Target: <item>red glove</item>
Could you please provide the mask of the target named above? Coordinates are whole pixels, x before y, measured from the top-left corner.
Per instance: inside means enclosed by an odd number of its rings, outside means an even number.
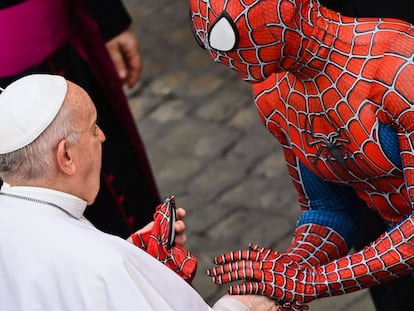
[[[224,255],[216,259],[216,263],[225,264],[235,263],[237,261],[245,263],[248,258],[253,261],[263,261],[267,264],[274,262],[276,267],[280,269],[296,269],[302,273],[307,273],[317,267],[330,262],[347,254],[348,250],[345,240],[332,229],[316,224],[303,224],[295,230],[294,237],[289,248],[283,252],[277,252],[270,249],[266,249],[256,246],[251,246],[249,250],[236,252],[235,258],[231,261],[230,253]],[[279,299],[280,309],[284,311],[293,310],[304,310],[308,307],[303,304],[303,300],[297,301],[289,301],[287,296],[285,300]],[[272,285],[268,284],[265,287],[269,288],[268,292],[273,293],[269,286],[278,287],[277,282]],[[287,290],[285,294],[289,297],[289,287],[281,287]],[[300,291],[293,293],[300,295]],[[292,277],[290,283],[295,279]],[[265,291],[261,294],[267,295]],[[239,272],[243,269],[239,267]],[[301,289],[304,285],[299,286]],[[245,254],[242,252],[250,252]],[[283,284],[282,279],[279,278]]]
[[[229,290],[230,294],[261,294],[278,300],[283,307],[290,305],[292,309],[297,308],[301,310],[303,305],[317,298],[339,295],[374,286],[411,273],[414,265],[414,245],[413,241],[414,223],[414,216],[410,216],[391,230],[381,235],[378,239],[362,250],[321,265],[312,266],[307,263],[302,263],[292,260],[291,254],[285,254],[253,245],[249,249],[230,252],[215,258],[215,262],[218,266],[209,270],[208,273],[216,284],[221,284],[239,280],[246,280],[246,282],[231,286]]]
[[[175,200],[173,195],[165,200],[162,204],[158,205],[154,214],[154,224],[148,231],[132,234],[131,238],[134,244],[144,250],[181,276],[185,280],[190,283],[193,279],[195,275],[198,263],[197,258],[193,255],[181,245],[174,243],[174,239],[175,233],[174,229],[175,217]]]
[[[291,259],[288,255],[254,245],[250,245],[248,250],[242,250],[229,252],[215,258],[214,263],[220,266],[209,269],[206,273],[212,277],[214,283],[221,284],[241,280],[247,280],[246,282],[236,285],[229,286],[229,294],[257,294],[264,295],[277,300],[280,304],[283,310],[305,310],[308,308],[303,304],[311,301],[316,298],[317,290],[314,285],[316,281],[312,279],[318,274],[312,273],[314,268],[306,264],[302,265]]]
[[[327,227],[315,224],[303,224],[295,230],[295,234],[290,246],[285,252],[277,252],[270,249],[266,249],[256,246],[251,246],[249,250],[234,252],[236,257],[231,260],[231,252],[215,259],[217,264],[229,264],[236,261],[244,263],[248,260],[255,261],[262,261],[266,262],[266,266],[272,262],[280,269],[296,269],[302,273],[307,273],[315,268],[347,254],[348,250],[345,240],[333,230]],[[289,286],[281,287],[287,291],[282,295],[288,295],[283,299],[278,298],[281,307],[279,309],[285,311],[292,310],[304,310],[308,307],[303,304],[303,300],[295,301],[289,300]],[[268,288],[268,293],[272,293],[279,284],[276,282],[265,285],[263,281],[263,288]],[[294,295],[301,295],[300,291],[292,293]],[[295,278],[291,278],[289,282],[292,283]],[[266,291],[263,290],[262,294],[267,295]],[[283,278],[277,278],[283,283]],[[267,272],[270,278],[271,271]],[[276,287],[272,290],[270,286]],[[219,280],[215,282],[221,284]],[[300,285],[299,288],[305,287]],[[241,267],[238,271],[242,271]],[[273,298],[277,298],[274,294]]]

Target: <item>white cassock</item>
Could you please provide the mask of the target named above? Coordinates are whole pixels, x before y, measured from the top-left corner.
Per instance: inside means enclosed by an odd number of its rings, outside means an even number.
[[[87,202],[71,195],[49,189],[30,187],[14,187],[4,184],[1,190],[0,201],[0,310],[5,311],[87,311],[134,311],[157,310],[161,311],[176,310],[202,311],[211,309],[194,289],[168,268],[134,245],[118,237],[104,233],[98,230],[82,216]],[[213,308],[217,310],[248,310],[236,301],[224,301],[228,306]],[[44,202],[34,202],[20,197],[33,198]]]

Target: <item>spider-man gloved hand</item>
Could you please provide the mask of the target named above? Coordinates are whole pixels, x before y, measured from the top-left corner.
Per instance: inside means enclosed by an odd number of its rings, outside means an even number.
[[[300,265],[285,254],[255,245],[250,245],[249,249],[230,252],[214,258],[214,262],[217,266],[208,270],[207,274],[212,277],[214,283],[218,284],[222,284],[239,280],[247,280],[246,282],[236,285],[229,286],[229,293],[237,295],[242,294],[258,294],[267,296],[275,299],[281,304],[281,310],[306,310],[307,306],[305,304],[315,299],[320,291],[317,287],[324,286],[324,280],[321,280],[322,274],[315,273],[318,268],[307,265]]]
[[[252,246],[249,251],[256,251],[259,257],[255,260],[272,260],[298,267],[311,269],[315,266],[320,266],[345,255],[348,251],[346,243],[342,237],[333,230],[327,227],[316,224],[304,224],[296,228],[293,240],[288,249],[282,252],[276,252],[269,249],[264,249],[256,246]],[[292,302],[280,301],[281,306],[279,310],[305,310],[306,306],[298,302]],[[224,259],[220,259],[222,263]]]
[[[175,202],[174,197],[168,197],[162,204],[158,205],[154,214],[154,222],[151,228],[147,230],[142,230],[131,235],[130,238],[134,244],[144,250],[181,276],[185,280],[190,283],[193,279],[195,275],[198,261],[194,255],[193,255],[181,245],[174,242],[175,233],[174,229],[175,217]]]
[[[232,294],[260,294],[276,299],[285,307],[287,302],[294,311],[297,306],[301,311],[301,306],[317,298],[340,295],[377,285],[383,282],[390,281],[412,272],[414,264],[414,215],[411,215],[391,230],[384,233],[368,246],[359,251],[324,264],[318,265],[301,264],[293,260],[291,256],[253,245],[249,249],[230,252],[215,258],[215,262],[218,266],[209,270],[208,273],[216,284],[221,284],[239,280],[247,280],[243,283],[231,286],[228,291]]]

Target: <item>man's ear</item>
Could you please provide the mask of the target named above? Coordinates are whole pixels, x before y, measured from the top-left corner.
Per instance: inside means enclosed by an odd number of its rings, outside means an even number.
[[[73,175],[76,171],[76,165],[75,165],[70,146],[67,141],[66,139],[62,139],[58,144],[57,146],[56,155],[57,165],[59,170],[68,175]]]

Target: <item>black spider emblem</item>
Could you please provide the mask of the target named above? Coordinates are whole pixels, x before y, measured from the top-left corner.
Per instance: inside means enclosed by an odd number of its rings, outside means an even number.
[[[344,146],[350,143],[349,139],[345,138],[341,135],[341,131],[343,131],[343,128],[333,125],[331,120],[327,122],[332,126],[332,131],[327,135],[320,133],[316,133],[314,129],[314,121],[318,122],[315,115],[311,115],[307,120],[305,127],[305,135],[306,141],[309,146],[316,146],[317,152],[313,161],[313,164],[316,165],[317,161],[321,159],[321,158],[325,158],[329,163],[334,164],[335,161],[341,165],[344,169],[348,169],[347,165],[345,161],[347,150],[348,149]]]

